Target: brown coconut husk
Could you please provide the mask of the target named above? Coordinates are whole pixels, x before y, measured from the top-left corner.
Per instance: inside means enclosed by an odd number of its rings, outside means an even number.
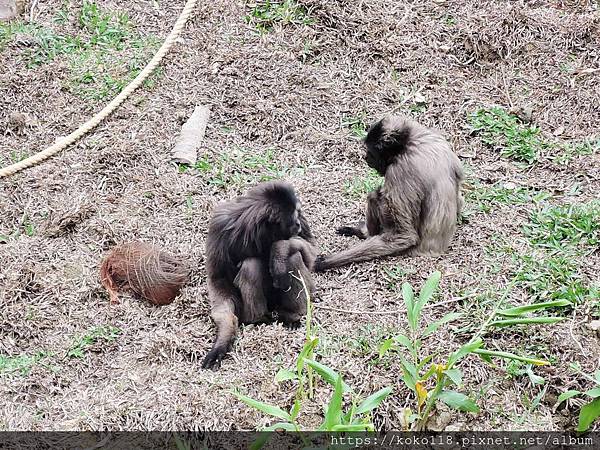
[[[134,241],[113,248],[103,261],[100,270],[100,278],[103,285],[108,291],[111,303],[119,303],[118,292],[129,291],[147,300],[156,305],[165,305],[171,303],[179,293],[182,286],[187,282],[189,275],[189,268],[181,259],[150,244]]]

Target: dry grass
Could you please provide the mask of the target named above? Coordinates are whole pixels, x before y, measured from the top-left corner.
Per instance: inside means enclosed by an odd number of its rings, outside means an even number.
[[[0,429],[38,430],[45,429],[252,429],[267,422],[227,392],[234,385],[248,395],[286,407],[291,404],[293,388],[272,382],[278,367],[288,367],[303,343],[303,333],[274,325],[242,328],[234,350],[218,373],[200,371],[199,360],[210,347],[213,331],[204,281],[203,248],[209,214],[215,202],[238,194],[274,170],[264,168],[266,161],[296,186],[324,252],[348,246],[351,241],[334,235],[334,227],[359,218],[364,200],[344,193],[345,183],[368,172],[359,158],[359,142],[345,123],[352,118],[368,122],[388,112],[410,113],[423,123],[442,128],[471,172],[467,189],[486,189],[495,182],[546,191],[554,204],[587,202],[600,192],[599,152],[578,156],[560,166],[547,157],[527,168],[505,159],[469,132],[467,114],[496,104],[514,110],[532,108],[534,122],[553,143],[578,142],[600,130],[600,73],[586,69],[598,69],[600,33],[597,5],[556,0],[520,3],[419,0],[410,2],[301,0],[310,22],[274,23],[272,32],[261,33],[244,19],[252,8],[238,1],[202,2],[153,86],[146,86],[94,132],[64,154],[23,173],[0,181],[0,310],[0,355],[42,355],[27,373],[0,373]],[[535,205],[498,203],[491,213],[474,212],[460,228],[450,253],[440,258],[391,259],[378,263],[366,263],[316,276],[323,305],[350,310],[401,309],[401,303],[385,270],[396,270],[398,285],[406,280],[419,285],[434,268],[443,271],[440,300],[457,300],[427,312],[433,321],[451,310],[467,312],[467,319],[426,341],[431,350],[452,349],[467,341],[515,270],[512,254],[530,253],[521,229]],[[526,403],[541,391],[525,377],[508,377],[504,362],[495,368],[473,358],[464,361],[465,390],[477,398],[482,411],[479,415],[453,414],[453,428],[555,430],[572,426],[574,410],[551,411],[558,392],[582,386],[567,368],[575,360],[589,373],[598,368],[600,346],[585,325],[599,312],[590,301],[577,307],[568,320],[549,329],[538,327],[487,335],[488,347],[511,350],[550,359],[554,365],[543,373],[549,389],[539,406],[532,408]],[[37,42],[25,33],[7,41],[0,53],[0,122],[7,125],[0,136],[0,165],[6,165],[22,154],[32,154],[78,126],[103,104],[69,87],[73,69],[65,53],[29,69],[25,56]],[[343,313],[317,308],[315,319],[322,339],[321,360],[340,371],[358,392],[370,393],[392,383],[396,391],[376,413],[375,424],[386,429],[400,428],[399,410],[413,402],[398,380],[399,363],[376,364],[377,341],[406,325],[395,316]],[[109,247],[137,238],[189,257],[192,280],[174,303],[160,309],[131,298],[111,306],[98,278],[99,263]],[[182,122],[198,103],[212,107],[203,151],[208,167],[181,172],[167,161]],[[101,1],[106,10],[127,12],[136,33],[165,38],[183,2]],[[64,35],[85,35],[74,19],[78,2],[67,2],[68,21],[54,22],[63,1],[40,2],[34,21]],[[69,350],[82,338],[107,325],[120,331],[114,339],[98,335],[79,358],[69,357]],[[578,275],[587,282],[598,282],[599,255],[577,256]],[[30,122],[15,130],[8,122],[10,112],[25,112]],[[514,304],[528,302],[527,292],[519,287],[509,297]],[[125,46],[120,60],[125,62],[135,51]],[[235,151],[243,156],[224,163],[223,159]],[[324,387],[318,401],[328,396]]]

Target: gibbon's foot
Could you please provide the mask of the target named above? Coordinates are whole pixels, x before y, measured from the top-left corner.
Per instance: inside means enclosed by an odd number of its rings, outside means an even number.
[[[228,351],[226,349],[217,347],[210,350],[203,360],[202,364],[202,368],[204,369],[217,370],[220,366],[222,360]]]

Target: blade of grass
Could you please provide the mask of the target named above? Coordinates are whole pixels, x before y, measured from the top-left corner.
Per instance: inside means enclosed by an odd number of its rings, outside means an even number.
[[[546,361],[536,359],[527,357],[523,357],[518,355],[507,352],[487,350],[483,349],[477,349],[472,352],[481,355],[491,357],[496,357],[524,362],[530,364],[538,366],[543,366],[551,364]]]

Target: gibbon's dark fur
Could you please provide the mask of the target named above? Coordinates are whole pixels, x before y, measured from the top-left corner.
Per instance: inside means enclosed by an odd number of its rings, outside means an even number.
[[[463,202],[460,193],[460,185],[463,178],[461,163],[448,144],[438,131],[423,126],[405,117],[391,116],[374,123],[369,129],[364,142],[366,147],[365,159],[368,165],[384,177],[383,186],[368,195],[365,221],[355,226],[345,226],[338,229],[337,234],[359,237],[364,240],[351,248],[331,255],[320,255],[315,262],[315,270],[319,271],[376,258],[401,254],[418,255],[439,255],[446,251],[455,232],[457,219]]]
[[[217,328],[217,334],[212,347],[202,363],[202,368],[216,368],[231,346],[239,323],[257,323],[270,320],[273,312],[285,323],[295,326],[306,311],[306,297],[302,286],[289,273],[302,276],[309,287],[313,287],[309,271],[314,265],[314,239],[307,222],[300,209],[300,204],[291,185],[281,182],[269,182],[256,185],[244,195],[217,206],[211,219],[206,244],[206,261],[209,295],[211,302],[211,315]]]

